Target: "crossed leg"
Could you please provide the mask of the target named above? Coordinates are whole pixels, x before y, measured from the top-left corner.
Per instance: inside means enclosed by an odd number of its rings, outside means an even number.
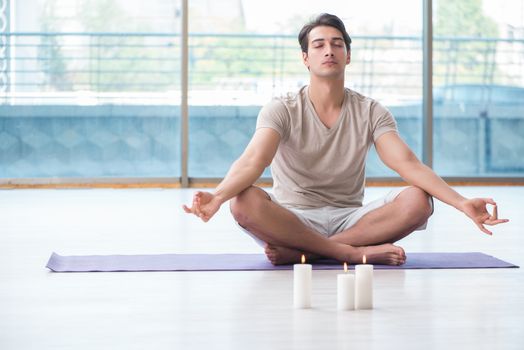
[[[431,215],[433,209],[429,201],[429,195],[422,190],[416,187],[408,187],[398,194],[398,196],[391,202],[371,211],[365,215],[353,226],[331,237],[334,240],[357,246],[371,245],[385,243],[393,243],[405,237],[414,231],[426,222]]]
[[[409,187],[404,190],[391,202],[369,212],[365,215],[351,227],[330,237],[331,240],[357,247],[362,247],[366,249],[368,258],[376,254],[390,260],[392,265],[396,262],[403,263],[406,257],[402,248],[393,244],[411,233],[426,222],[432,213],[432,207],[429,202],[429,196],[423,191],[416,187]],[[266,245],[266,253],[271,260],[277,263],[287,263],[298,260],[299,253],[287,247],[281,247],[273,245]],[[313,259],[318,257],[312,255]],[[389,248],[384,252],[385,247]]]
[[[366,255],[368,262],[395,265],[403,264],[405,260],[405,254],[402,248],[391,244],[412,232],[431,215],[431,207],[428,201],[428,195],[420,189],[413,187],[406,189],[392,202],[367,214],[352,227],[329,238],[322,235],[304,224],[294,213],[272,201],[267,193],[257,187],[251,186],[231,200],[231,211],[236,221],[254,235],[267,244],[265,250],[269,260],[275,265],[287,263],[297,262],[302,254],[306,254],[309,260],[321,257],[326,257],[351,263],[358,263],[362,261],[362,256]]]

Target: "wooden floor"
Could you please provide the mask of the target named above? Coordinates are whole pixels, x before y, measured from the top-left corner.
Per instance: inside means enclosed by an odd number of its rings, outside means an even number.
[[[262,252],[256,244],[236,228],[225,206],[214,220],[206,224],[184,214],[180,208],[181,203],[189,203],[193,190],[167,189],[143,189],[119,190],[101,189],[93,190],[0,190],[0,350],[45,349],[365,349],[524,349],[524,269],[431,270],[375,271],[375,310],[336,312],[336,271],[315,271],[313,277],[313,309],[296,311],[292,307],[292,271],[222,272],[84,273],[52,274],[44,267],[52,251],[60,254],[217,253],[243,253]],[[492,237],[483,234],[462,214],[438,202],[427,231],[416,233],[400,242],[407,252],[447,251],[452,252],[479,251],[524,266],[524,213],[521,203],[524,199],[524,187],[463,187],[458,190],[466,196],[493,196],[499,204],[499,216],[510,218],[512,222],[496,228]],[[388,192],[388,188],[368,188],[366,194],[367,201]]]

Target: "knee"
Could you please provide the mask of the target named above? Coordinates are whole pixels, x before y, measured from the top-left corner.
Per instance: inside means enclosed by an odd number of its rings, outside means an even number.
[[[264,191],[259,188],[254,186],[251,186],[241,192],[230,200],[230,210],[235,220],[242,226],[247,226],[248,221],[252,220],[254,216],[258,213],[261,208],[260,207],[263,203],[264,200],[269,200],[268,195]]]
[[[417,187],[410,187],[401,193],[403,202],[404,212],[407,218],[414,221],[415,224],[423,224],[432,215],[433,211],[432,199],[430,195],[423,190]]]

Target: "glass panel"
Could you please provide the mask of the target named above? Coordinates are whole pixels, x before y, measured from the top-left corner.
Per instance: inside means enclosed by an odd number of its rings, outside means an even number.
[[[103,0],[17,0],[7,15],[11,22],[11,32],[4,32],[2,47],[10,55],[4,60],[0,112],[0,178],[72,177],[180,177],[179,101],[180,97],[180,40],[179,36],[180,16],[180,2],[171,0],[133,1]]]
[[[397,119],[402,136],[419,156],[421,152],[422,34],[421,2],[416,0],[388,1],[352,1],[326,0],[321,2],[283,1],[194,0],[189,3],[190,21],[190,135],[189,174],[193,177],[223,177],[232,162],[239,156],[254,132],[256,118],[260,108],[274,96],[298,89],[309,82],[307,70],[302,63],[297,37],[298,31],[311,17],[322,12],[334,13],[343,19],[352,38],[352,64],[347,68],[346,86],[380,101],[390,109]],[[393,175],[383,165],[372,149],[368,161],[367,176],[380,176]]]
[[[471,0],[465,1],[437,0],[434,9],[434,133],[434,168],[440,175],[455,176],[502,176],[507,177],[524,175],[524,16],[524,0],[509,0],[502,3],[494,0]]]

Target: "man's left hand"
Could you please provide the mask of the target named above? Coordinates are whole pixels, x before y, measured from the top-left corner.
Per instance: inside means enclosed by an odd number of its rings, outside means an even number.
[[[473,220],[480,230],[487,234],[492,235],[492,232],[487,229],[484,225],[488,225],[493,226],[501,223],[505,223],[509,221],[508,219],[499,219],[498,216],[497,204],[493,199],[489,198],[475,198],[464,200],[461,204],[460,209],[469,217]],[[492,215],[487,210],[487,204],[490,204],[494,206]]]

